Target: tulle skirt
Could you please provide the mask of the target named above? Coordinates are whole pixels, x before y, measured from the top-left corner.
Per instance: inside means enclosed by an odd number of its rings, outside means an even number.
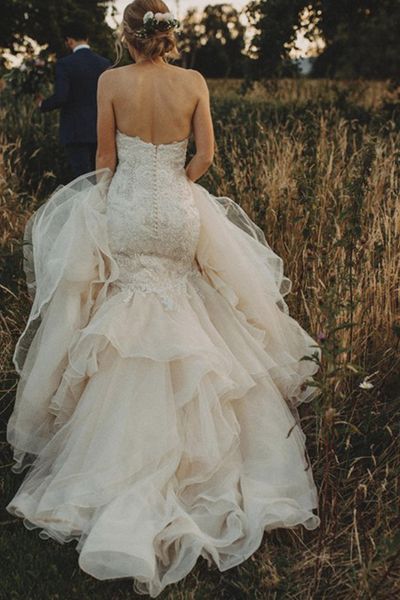
[[[20,377],[14,411],[8,423],[7,437],[14,450],[14,471],[29,470],[6,510],[22,518],[27,529],[40,528],[39,536],[64,543],[76,539],[80,568],[98,579],[133,577],[136,591],[155,597],[168,585],[187,576],[200,555],[223,571],[243,562],[260,546],[264,531],[279,527],[318,528],[318,495],[306,454],[305,437],[297,417],[297,406],[316,397],[312,377],[318,369],[320,350],[314,341],[289,314],[284,298],[291,286],[283,272],[281,259],[271,250],[259,230],[231,199],[214,197],[197,183],[192,186],[203,224],[196,261],[173,310],[168,310],[156,293],[126,290],[114,285],[119,271],[108,247],[105,211],[107,173],[85,176],[58,190],[27,224],[25,238],[33,244],[25,251],[25,269],[34,304],[27,325],[16,346],[14,361]]]

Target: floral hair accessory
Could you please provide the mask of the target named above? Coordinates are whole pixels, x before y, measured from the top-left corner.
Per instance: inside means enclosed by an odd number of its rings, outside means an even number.
[[[144,14],[143,19],[143,27],[142,27],[134,32],[134,36],[141,38],[146,38],[150,36],[157,31],[166,31],[178,27],[180,23],[174,16],[171,12],[166,12],[164,13],[158,12],[154,14],[152,11],[149,11]]]

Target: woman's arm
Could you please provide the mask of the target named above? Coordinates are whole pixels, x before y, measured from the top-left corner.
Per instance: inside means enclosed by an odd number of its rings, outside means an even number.
[[[101,74],[98,81],[97,96],[97,138],[96,169],[108,168],[113,172],[115,171],[117,159],[115,138],[116,132],[116,128],[114,112],[113,108],[111,90],[112,90],[111,79],[113,75],[112,71],[106,71]]]
[[[195,84],[199,92],[199,96],[192,119],[192,127],[195,140],[196,152],[186,167],[186,176],[193,181],[197,180],[206,172],[213,161],[214,153],[214,145],[215,143],[212,119],[210,107],[209,90],[205,79],[199,72],[193,71],[196,79]]]

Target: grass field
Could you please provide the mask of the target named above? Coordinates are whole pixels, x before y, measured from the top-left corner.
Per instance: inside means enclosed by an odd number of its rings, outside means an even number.
[[[269,245],[285,260],[285,273],[294,283],[287,299],[291,313],[323,345],[323,366],[317,378],[321,394],[311,405],[300,409],[316,483],[320,493],[321,528],[312,532],[279,529],[267,534],[255,555],[238,567],[221,573],[201,560],[188,577],[159,596],[161,600],[217,599],[326,600],[358,599],[387,600],[400,596],[399,470],[400,466],[399,422],[400,404],[400,102],[398,93],[383,82],[291,81],[261,82],[246,91],[241,81],[210,81],[217,148],[213,166],[199,182],[216,195],[227,195],[237,201],[265,232]],[[4,276],[2,283],[1,349],[2,395],[1,420],[2,441],[1,486],[4,505],[11,498],[23,477],[10,474],[11,452],[5,440],[6,423],[12,407],[16,379],[11,360],[13,346],[26,321],[30,303],[22,273],[21,237],[27,217],[58,184],[68,180],[65,158],[57,142],[57,120],[55,115],[39,115],[29,98],[12,99],[6,89],[0,96],[2,130],[0,134],[1,258]],[[130,580],[100,583],[79,570],[74,546],[42,540],[3,510],[0,523],[1,583],[0,599],[25,600],[135,599]]]

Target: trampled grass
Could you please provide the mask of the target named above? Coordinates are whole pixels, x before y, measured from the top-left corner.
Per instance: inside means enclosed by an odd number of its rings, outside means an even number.
[[[322,394],[313,404],[299,409],[320,498],[321,527],[313,532],[280,529],[267,533],[257,553],[238,567],[221,573],[201,560],[187,579],[165,590],[160,599],[180,600],[217,598],[306,600],[311,599],[391,599],[400,595],[399,475],[400,341],[399,285],[400,279],[400,107],[398,95],[384,83],[293,81],[259,83],[243,95],[240,82],[211,81],[210,85],[217,146],[214,164],[200,183],[216,195],[226,195],[237,201],[263,230],[271,247],[284,259],[285,273],[294,283],[287,300],[292,314],[323,346],[323,364],[317,380]],[[11,103],[6,92],[0,96],[3,125],[0,141],[1,239],[1,256],[3,269],[0,368],[3,374],[1,419],[2,441],[2,487],[4,504],[9,501],[23,477],[10,474],[11,453],[4,436],[17,382],[11,362],[13,346],[24,325],[30,304],[22,273],[21,238],[27,217],[59,183],[68,179],[63,154],[57,144],[55,116],[37,114],[28,98]],[[0,598],[82,600],[90,598],[116,600],[135,597],[129,581],[98,582],[79,570],[74,546],[42,540],[3,510],[0,537],[2,561]]]

